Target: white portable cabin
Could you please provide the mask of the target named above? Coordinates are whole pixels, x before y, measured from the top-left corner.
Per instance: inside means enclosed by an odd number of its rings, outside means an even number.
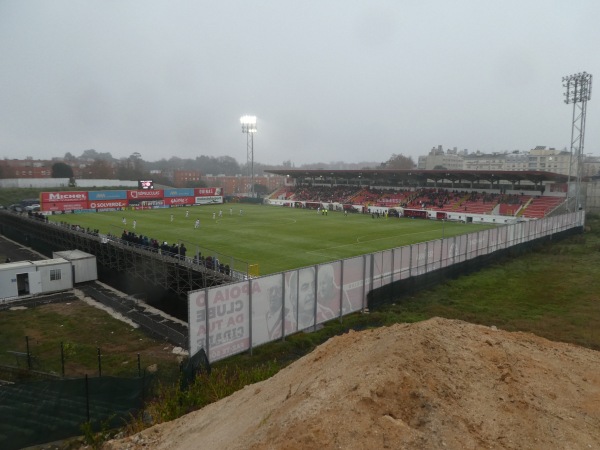
[[[62,258],[71,262],[74,274],[74,283],[79,283],[87,281],[93,281],[98,279],[97,270],[97,265],[96,256],[79,250],[69,250],[63,251],[53,252],[53,258]]]
[[[0,264],[0,299],[16,298],[30,295],[50,293],[70,289],[73,287],[73,279],[71,266],[70,262],[62,258],[57,259],[34,261],[24,261],[2,264]]]

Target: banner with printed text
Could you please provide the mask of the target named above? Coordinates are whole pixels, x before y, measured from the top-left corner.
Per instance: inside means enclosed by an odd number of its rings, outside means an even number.
[[[194,203],[199,205],[214,204],[222,204],[223,202],[223,197],[221,196],[196,196],[195,199]]]
[[[176,206],[190,206],[195,204],[195,197],[191,196],[192,197],[165,197],[163,201],[165,205]]]
[[[220,187],[206,187],[202,188],[196,188],[194,189],[194,193],[193,195],[197,197],[212,196],[222,196],[222,188]]]
[[[195,195],[194,188],[167,188],[169,189],[164,189],[164,196],[165,198],[176,197],[194,197]]]
[[[88,191],[88,201],[99,201],[120,200],[127,200],[127,190],[108,190],[106,191]]]
[[[221,286],[208,290],[208,299],[205,298],[206,290],[189,292],[190,354],[194,354],[202,348],[206,350],[210,361],[216,361],[231,355],[242,352],[250,348],[249,329],[249,294],[250,284],[246,281],[239,283]]]
[[[111,200],[109,201],[88,201],[88,209],[117,209],[124,208],[128,206],[128,200]]]
[[[53,203],[55,202],[50,203],[46,202],[41,203],[40,208],[42,211],[63,212],[67,212],[86,209],[88,208],[87,201],[80,202],[59,202]]]
[[[88,198],[87,192],[83,191],[66,191],[62,192],[41,192],[40,194],[41,202],[46,203],[75,202],[87,202]]]

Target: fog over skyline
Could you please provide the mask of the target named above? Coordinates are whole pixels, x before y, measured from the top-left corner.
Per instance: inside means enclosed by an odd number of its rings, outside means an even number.
[[[241,132],[240,117],[247,114],[258,117],[254,146],[254,162],[268,165],[343,162],[387,161],[392,154],[405,154],[415,161],[435,146],[485,152],[526,151],[540,144],[559,149],[570,148],[573,107],[564,103],[562,77],[585,70],[596,78],[588,108],[584,151],[600,157],[600,72],[600,60],[595,51],[600,41],[600,3],[596,0],[466,1],[418,0],[333,0],[294,2],[283,0],[246,1],[140,0],[52,0],[0,0],[0,53],[4,58],[0,75],[0,157],[45,159],[70,152],[78,157],[86,148],[109,153],[118,159],[139,152],[144,160],[229,156],[246,163],[246,136]]]

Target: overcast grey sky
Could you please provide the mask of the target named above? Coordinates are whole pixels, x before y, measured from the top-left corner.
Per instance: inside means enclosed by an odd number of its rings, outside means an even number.
[[[168,157],[231,156],[243,164],[246,160],[246,141],[238,119],[247,113],[259,117],[254,144],[254,162],[277,165],[290,159],[293,163],[385,161],[395,152],[416,158],[436,146],[483,151],[528,150],[539,144],[559,148],[570,147],[572,106],[563,103],[562,76],[585,71],[597,77],[588,107],[585,152],[600,155],[600,143],[600,77],[600,0],[303,0],[160,0],[0,0],[0,157],[50,158],[70,152],[77,155],[90,148],[122,158],[138,151],[148,162]]]

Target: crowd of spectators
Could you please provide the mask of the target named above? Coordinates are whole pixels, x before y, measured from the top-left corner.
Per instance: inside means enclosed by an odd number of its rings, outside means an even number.
[[[299,186],[291,197],[297,201],[331,203],[349,203],[363,205],[366,209],[372,206],[413,208],[418,209],[462,210],[467,211],[476,210],[490,212],[497,204],[522,205],[526,202],[526,196],[515,194],[451,190],[440,188],[424,188],[416,189],[412,188],[400,189],[373,188],[367,187],[361,189],[344,186],[331,187],[327,186]]]
[[[191,258],[187,256],[187,249],[184,242],[179,244],[175,243],[169,245],[167,241],[162,241],[143,235],[139,235],[131,231],[124,230],[120,237],[109,232],[106,236],[107,239],[121,243],[130,246],[134,246],[141,249],[160,254],[163,256],[172,258],[192,264],[204,266],[208,269],[216,271],[228,275],[232,275],[232,270],[229,265],[223,264],[215,257],[210,256],[204,257],[199,251]],[[88,234],[94,236],[100,236],[100,230],[81,227],[80,225],[68,223],[64,221],[56,221],[55,224],[73,231]],[[39,213],[28,214],[33,219],[42,221],[48,224],[48,218],[44,215]]]
[[[360,188],[349,186],[311,186],[313,187],[303,186],[296,189],[293,196],[293,200],[298,201],[309,201],[332,202],[344,203],[348,201],[360,191]]]

